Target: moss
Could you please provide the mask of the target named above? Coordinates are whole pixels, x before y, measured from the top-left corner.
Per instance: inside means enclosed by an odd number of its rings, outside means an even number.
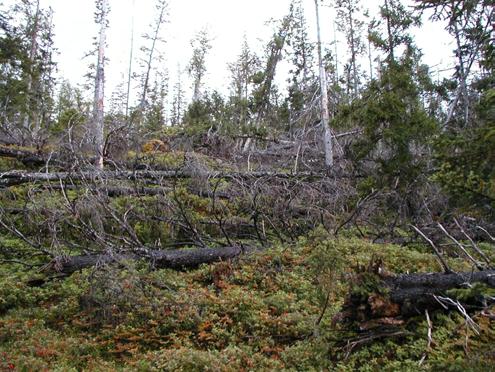
[[[0,318],[0,366],[14,364],[18,369],[63,370],[226,370],[330,370],[349,371],[362,370],[407,371],[420,369],[418,364],[426,350],[428,326],[423,316],[413,319],[398,329],[404,332],[400,337],[385,337],[357,345],[349,355],[346,348],[350,341],[366,337],[366,333],[333,321],[350,287],[349,276],[358,267],[366,267],[372,257],[380,257],[386,270],[400,269],[404,270],[433,271],[438,267],[433,255],[393,245],[376,245],[360,238],[334,239],[321,229],[290,247],[285,245],[242,258],[240,262],[221,262],[186,272],[167,270],[150,271],[144,263],[124,262],[119,265],[85,270],[61,281],[50,281],[39,287],[28,287],[27,282],[35,273],[20,266],[0,264],[0,297],[8,304]],[[487,317],[474,316],[480,328],[479,336],[466,329],[464,319],[453,312],[448,316],[432,313],[433,343],[422,368],[426,370],[488,369],[495,364],[491,349],[495,341],[495,322]],[[376,291],[379,286],[375,276],[365,271],[358,292]],[[151,198],[143,200],[139,208],[148,208],[157,200]],[[115,206],[125,208],[130,201],[125,199],[115,200]],[[464,348],[467,331],[469,338],[467,355]],[[12,248],[20,242],[12,241]],[[191,199],[191,207],[197,200]]]

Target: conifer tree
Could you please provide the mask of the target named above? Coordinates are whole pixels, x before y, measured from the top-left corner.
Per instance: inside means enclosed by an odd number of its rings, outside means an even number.
[[[0,47],[0,99],[3,108],[2,115],[1,130],[15,142],[40,144],[51,122],[53,106],[53,92],[55,81],[53,74],[55,67],[53,59],[53,34],[52,13],[51,9],[42,9],[39,2],[25,0],[6,10],[1,22]]]
[[[173,89],[172,104],[170,118],[170,122],[172,126],[176,126],[180,124],[184,111],[186,103],[185,102],[185,94],[182,77],[182,71],[179,63],[177,67],[177,73],[176,82]]]
[[[207,70],[206,63],[206,58],[211,48],[211,39],[208,33],[207,29],[202,29],[197,33],[195,37],[190,43],[193,50],[192,56],[188,68],[188,72],[193,81],[192,88],[193,86],[193,95],[192,99],[193,103],[199,101],[201,98],[205,75]]]
[[[349,120],[363,128],[363,134],[352,147],[352,157],[360,169],[371,176],[373,188],[392,187],[404,193],[408,193],[413,182],[426,171],[427,157],[429,147],[428,138],[434,135],[437,125],[435,118],[427,113],[421,99],[425,82],[429,82],[429,71],[420,63],[421,55],[415,46],[409,30],[412,25],[420,23],[418,17],[405,9],[401,3],[395,0],[386,0],[381,9],[381,21],[384,22],[383,35],[378,28],[374,31],[371,39],[377,49],[385,55],[385,60],[382,66],[380,76],[370,82],[369,86],[363,91],[362,97],[341,111],[335,122]]]
[[[230,98],[232,109],[232,119],[236,126],[246,126],[250,118],[249,101],[252,91],[252,78],[258,68],[259,70],[259,62],[257,56],[251,51],[245,36],[242,43],[241,51],[236,61],[228,64],[228,67],[231,75],[230,92]]]
[[[347,86],[348,94],[353,98],[357,97],[360,84],[360,68],[358,59],[363,53],[365,48],[362,37],[364,24],[362,20],[363,14],[360,0],[336,0],[335,5],[337,9],[338,30],[344,33],[346,40],[348,49],[350,54],[348,64],[346,68],[349,72],[347,82]]]

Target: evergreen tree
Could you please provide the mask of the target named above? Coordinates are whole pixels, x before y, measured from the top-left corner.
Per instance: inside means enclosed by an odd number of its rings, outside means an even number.
[[[420,21],[417,17],[403,8],[402,4],[394,0],[386,0],[381,10],[381,15],[385,25],[385,37],[375,31],[372,40],[377,48],[386,54],[386,58],[379,78],[371,81],[368,87],[363,92],[362,97],[341,111],[336,120],[337,123],[349,120],[363,128],[363,134],[351,148],[352,157],[360,169],[371,176],[369,187],[378,188],[395,187],[407,197],[414,197],[410,189],[419,176],[425,173],[429,151],[428,138],[434,135],[437,125],[434,117],[428,114],[421,99],[425,87],[425,83],[429,82],[429,72],[420,62],[421,55],[415,47],[408,29]]]
[[[90,104],[84,100],[82,92],[77,88],[73,87],[67,80],[63,80],[59,86],[58,91],[58,95],[55,106],[55,122],[50,128],[51,133],[56,136],[62,135],[68,132],[72,132],[76,129],[80,132],[84,123],[90,119]]]
[[[211,39],[206,29],[201,29],[197,34],[193,40],[191,40],[191,46],[193,49],[192,57],[188,67],[189,76],[193,79],[193,102],[200,100],[201,98],[205,75],[207,70],[206,63],[206,58],[211,47]]]
[[[359,17],[363,18],[363,14],[360,0],[336,0],[335,5],[337,9],[338,30],[344,33],[350,55],[345,70],[348,71],[346,82],[348,94],[353,98],[357,97],[359,89],[361,83],[360,78],[360,68],[358,58],[364,53],[365,47],[362,36],[363,32],[364,23]]]
[[[493,166],[495,159],[495,52],[492,26],[494,15],[493,1],[465,1],[461,2],[422,0],[417,0],[419,10],[433,9],[433,20],[446,23],[445,27],[455,41],[456,70],[448,85],[454,88],[450,96],[448,112],[442,119],[444,126],[435,148],[436,166],[435,178],[449,194],[453,205],[471,213],[487,215],[493,218],[495,214],[495,171]]]
[[[286,117],[282,120],[288,123],[288,129],[291,135],[312,120],[311,115],[312,111],[308,109],[318,88],[315,73],[314,75],[315,57],[315,45],[310,41],[308,33],[308,26],[301,0],[294,0],[291,4],[290,10],[291,24],[287,41],[291,66],[289,71],[288,84],[288,94],[285,105],[286,109]]]
[[[170,122],[172,126],[176,126],[180,124],[184,113],[185,105],[186,107],[185,98],[185,92],[183,87],[182,76],[182,71],[179,64],[177,70],[177,80],[175,84],[173,89],[172,104],[170,118]]]
[[[252,116],[250,111],[249,100],[253,90],[252,83],[252,78],[258,68],[259,70],[259,61],[257,57],[250,49],[245,36],[244,38],[240,54],[235,62],[229,64],[228,67],[231,75],[230,94],[230,103],[232,112],[231,119],[236,128],[243,126],[247,126]]]
[[[43,141],[44,134],[51,123],[53,104],[52,98],[55,81],[53,75],[55,64],[53,60],[53,34],[52,13],[51,9],[46,10],[41,8],[39,2],[24,0],[7,10],[1,20],[0,49],[0,100],[4,109],[1,119],[1,131],[15,141],[23,143],[35,142],[39,144]]]
[[[168,89],[168,79],[166,74],[161,73],[155,78],[153,86],[149,93],[149,103],[145,115],[144,128],[146,132],[157,132],[164,128],[167,119],[166,114],[165,102],[166,100]]]

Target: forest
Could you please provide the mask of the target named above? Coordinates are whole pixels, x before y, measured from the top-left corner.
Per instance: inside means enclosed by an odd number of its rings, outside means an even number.
[[[214,51],[213,38],[207,27],[199,30],[188,46],[191,55],[169,85],[170,74],[162,67],[168,52],[164,28],[173,16],[169,0],[154,0],[153,16],[139,51],[131,49],[124,81],[109,91],[106,76],[113,67],[107,55],[109,15],[120,2],[109,0],[86,1],[94,10],[93,48],[86,55],[89,64],[83,84],[73,84],[68,76],[60,78],[52,9],[39,0],[23,0],[0,6],[0,371],[495,371],[495,21],[493,0],[379,0],[379,12],[371,15],[364,0],[290,0],[284,15],[265,24],[271,35],[258,50],[245,39],[239,41],[237,59],[225,62],[227,92],[209,88],[209,62]],[[450,67],[442,71],[425,63],[414,33],[425,23],[439,24],[451,37]],[[320,30],[330,25],[342,41],[339,46]],[[333,9],[335,20],[321,16],[327,7]]]

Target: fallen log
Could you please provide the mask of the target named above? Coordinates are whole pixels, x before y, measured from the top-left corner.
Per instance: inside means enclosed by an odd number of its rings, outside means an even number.
[[[45,271],[52,271],[65,274],[71,274],[82,269],[107,264],[121,262],[125,260],[137,260],[142,259],[147,261],[155,268],[159,269],[166,268],[179,270],[195,268],[203,264],[207,264],[231,259],[235,258],[244,253],[253,249],[236,246],[229,246],[227,247],[166,250],[149,251],[144,254],[113,254],[87,255],[63,257],[58,257],[53,260],[46,266]]]
[[[447,297],[454,294],[456,290],[464,290],[462,306],[479,309],[491,303],[495,303],[495,297],[485,296],[477,289],[469,292],[473,285],[482,285],[488,288],[495,288],[495,269],[476,272],[462,273],[427,273],[405,274],[394,276],[382,276],[378,274],[368,272],[360,274],[355,278],[355,283],[344,305],[341,315],[343,319],[356,320],[362,322],[380,319],[389,319],[401,316],[408,317],[424,314],[426,310],[432,311],[446,307],[439,301],[440,297]]]
[[[46,156],[37,152],[24,149],[20,149],[15,147],[8,146],[4,146],[0,145],[0,157],[12,158],[17,160],[27,166],[40,166],[45,164],[49,158]]]
[[[5,187],[34,182],[64,181],[69,180],[73,182],[80,181],[111,180],[151,180],[160,181],[164,179],[180,179],[198,177],[203,177],[213,179],[225,178],[226,179],[252,179],[263,178],[298,179],[302,178],[313,179],[324,178],[328,176],[323,173],[318,173],[304,172],[294,174],[290,173],[270,172],[209,172],[202,174],[196,171],[180,170],[158,171],[145,170],[139,171],[106,171],[102,172],[96,171],[66,172],[29,172],[15,170],[7,172],[0,173],[0,187]]]

